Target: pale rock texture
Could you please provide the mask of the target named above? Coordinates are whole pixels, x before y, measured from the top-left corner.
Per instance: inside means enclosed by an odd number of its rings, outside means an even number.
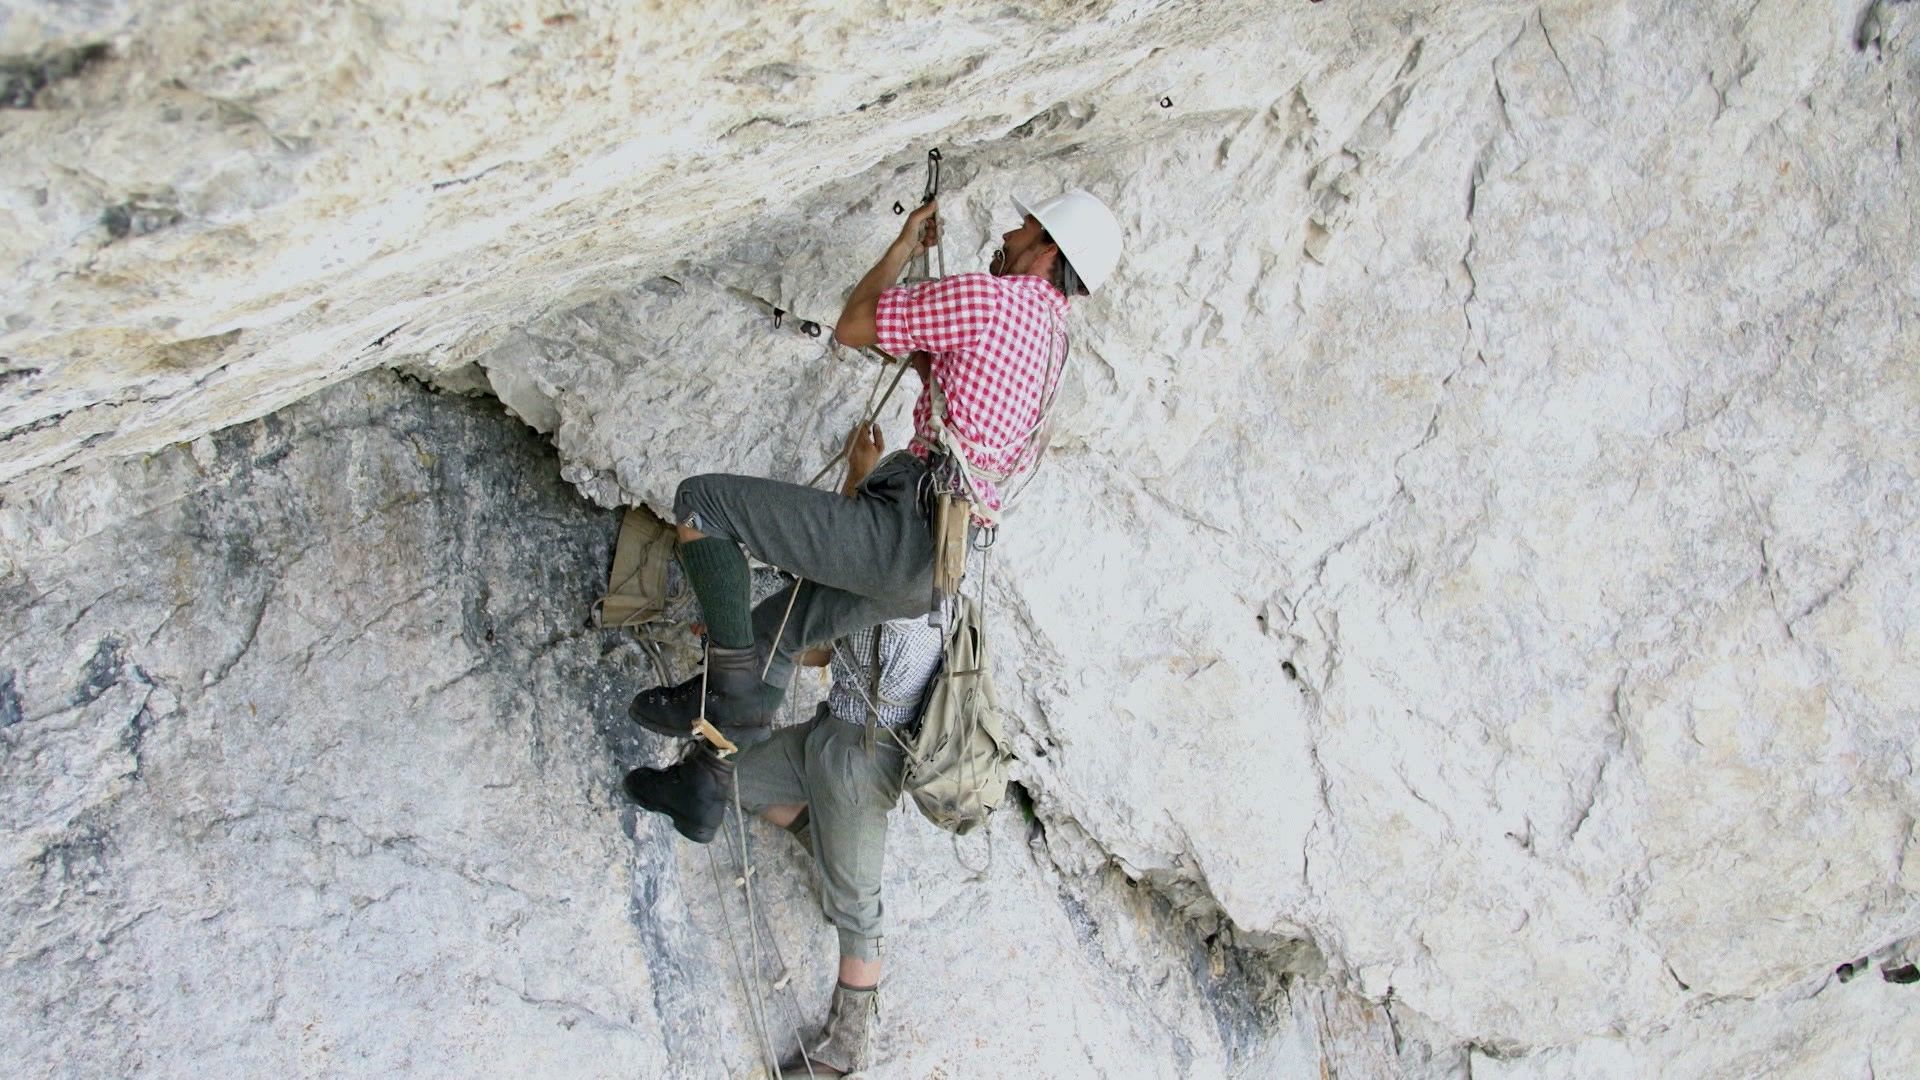
[[[732,952],[751,952],[739,898],[715,891],[736,873],[735,853],[716,842],[716,861],[625,801],[617,782],[625,767],[664,762],[668,745],[628,724],[623,708],[649,666],[627,634],[590,628],[617,519],[567,491],[549,451],[498,408],[447,400],[386,374],[368,374],[260,422],[33,491],[0,517],[14,564],[4,583],[4,849],[0,856],[0,1016],[14,1076],[548,1075],[573,1077],[746,1075],[758,1059]],[[939,832],[900,809],[887,900],[894,954],[879,1075],[1229,1075],[1240,1061],[1309,1059],[1306,1036],[1273,1023],[1278,982],[1114,874],[1064,877],[1045,856],[1044,828],[1015,809],[962,849],[969,874]],[[765,970],[792,972],[789,994],[768,992],[781,1053],[824,1013],[834,947],[803,859],[782,832],[757,826],[748,837],[759,872]]]
[[[1255,971],[1226,985],[1288,977],[1286,1001],[1262,998],[1254,1034],[1176,1057],[1133,1019],[1154,1068],[1203,1075],[1223,1053],[1243,1075],[1889,1075],[1920,1046],[1914,987],[1895,981],[1920,929],[1913,744],[1920,731],[1915,474],[1920,473],[1919,266],[1920,6],[1895,2],[1328,3],[949,5],[928,21],[876,3],[545,10],[506,4],[260,14],[215,6],[35,8],[0,25],[0,53],[75,70],[0,119],[12,285],[0,310],[2,478],[47,493],[55,475],[257,416],[350,373],[385,364],[499,399],[558,448],[561,474],[597,503],[666,506],[681,476],[716,469],[807,479],[871,396],[872,368],[815,336],[919,192],[925,146],[943,147],[947,268],[978,269],[1011,219],[1005,199],[1083,184],[1115,205],[1130,236],[1111,287],[1077,307],[1073,367],[1048,465],[986,563],[1002,673],[1047,874],[1086,883],[1129,877]],[[66,509],[8,498],[16,529]],[[1049,1004],[1056,1031],[1114,1022]],[[901,853],[913,882],[940,859],[933,846]],[[904,441],[909,389],[888,405],[888,435]],[[59,798],[99,799],[101,787],[62,774]],[[1064,1076],[1122,1056],[1045,1060]]]

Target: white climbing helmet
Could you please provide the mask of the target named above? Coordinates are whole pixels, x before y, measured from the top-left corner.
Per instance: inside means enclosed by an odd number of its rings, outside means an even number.
[[[1030,215],[1038,221],[1065,255],[1087,291],[1096,292],[1112,273],[1121,255],[1122,231],[1117,218],[1103,202],[1086,191],[1076,189],[1028,207],[1016,196],[1011,201],[1022,217]]]

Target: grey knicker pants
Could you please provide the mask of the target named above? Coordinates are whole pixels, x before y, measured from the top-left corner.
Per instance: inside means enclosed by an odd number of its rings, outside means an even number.
[[[885,457],[860,486],[855,497],[747,475],[707,474],[686,479],[678,486],[674,506],[675,519],[709,535],[735,540],[755,557],[802,578],[784,634],[775,643],[794,585],[780,591],[753,608],[755,643],[771,649],[772,659],[765,681],[783,688],[791,683],[794,656],[805,649],[886,620],[925,614],[931,610],[933,543],[928,522],[927,463],[904,450]]]
[[[888,816],[903,790],[905,754],[886,732],[867,730],[834,717],[823,702],[810,721],[778,730],[770,738],[739,753],[735,773],[742,807],[752,813],[777,805],[807,805],[814,853],[821,874],[823,911],[837,929],[842,954],[866,960],[877,960],[882,932],[882,877]]]

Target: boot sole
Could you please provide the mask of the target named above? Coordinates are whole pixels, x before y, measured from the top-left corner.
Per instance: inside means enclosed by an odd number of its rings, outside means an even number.
[[[694,735],[690,728],[673,727],[663,723],[650,720],[639,714],[637,710],[629,710],[629,719],[638,726],[648,731],[667,737],[681,739],[693,739]]]

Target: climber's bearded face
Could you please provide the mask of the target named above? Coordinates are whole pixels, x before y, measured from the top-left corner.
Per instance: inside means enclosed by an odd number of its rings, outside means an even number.
[[[1047,276],[1051,271],[1053,259],[1058,249],[1047,236],[1040,224],[1033,216],[1027,215],[1019,227],[1002,235],[1003,244],[995,253],[990,265],[990,273],[996,276],[1024,275]]]

